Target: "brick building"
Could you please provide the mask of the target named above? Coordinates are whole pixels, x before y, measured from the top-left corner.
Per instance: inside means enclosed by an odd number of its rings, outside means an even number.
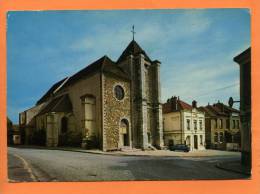
[[[108,56],[104,56],[73,75],[65,78],[54,84],[38,101],[34,107],[21,113],[20,114],[20,126],[25,130],[27,142],[34,137],[32,135],[38,131],[43,131],[46,136],[45,142],[47,146],[57,146],[61,144],[68,135],[75,136],[81,139],[82,145],[99,148],[105,151],[126,148],[138,148],[147,149],[154,146],[158,148],[163,147],[162,114],[162,108],[160,96],[160,62],[156,60],[152,60],[138,44],[135,40],[132,40],[116,61],[111,60]]]

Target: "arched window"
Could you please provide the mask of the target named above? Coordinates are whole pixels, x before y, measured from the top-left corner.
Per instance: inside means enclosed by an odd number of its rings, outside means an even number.
[[[61,131],[62,133],[66,133],[68,130],[68,121],[67,117],[63,117],[61,120]]]
[[[201,131],[203,128],[202,124],[202,120],[199,121],[200,129]]]
[[[220,121],[220,129],[224,128],[223,127],[223,120],[222,119],[218,120]]]
[[[219,120],[215,119],[215,128],[219,127],[218,126],[218,121]]]
[[[187,121],[187,129],[190,130],[190,119],[185,120]]]

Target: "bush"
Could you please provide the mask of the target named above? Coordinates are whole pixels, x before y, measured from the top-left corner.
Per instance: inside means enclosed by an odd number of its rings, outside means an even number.
[[[82,140],[82,136],[81,132],[67,131],[69,132],[64,133],[59,135],[59,141],[58,146],[65,146],[80,147],[81,145]]]

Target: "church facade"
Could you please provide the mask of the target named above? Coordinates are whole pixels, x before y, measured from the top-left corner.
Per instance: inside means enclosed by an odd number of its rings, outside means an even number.
[[[102,149],[104,151],[115,150],[127,148],[136,148],[147,149],[155,147],[160,149],[163,145],[162,114],[160,79],[160,62],[156,60],[151,60],[146,53],[138,44],[135,40],[132,40],[120,56],[117,61],[112,61],[108,56],[104,56],[73,75],[63,79],[53,85],[38,101],[35,106],[30,109],[20,113],[20,127],[24,129],[25,133],[25,139],[30,139],[37,130],[45,131],[46,139],[45,145],[50,146],[56,146],[61,145],[62,137],[66,137],[66,134],[80,134],[81,142],[84,146]]]

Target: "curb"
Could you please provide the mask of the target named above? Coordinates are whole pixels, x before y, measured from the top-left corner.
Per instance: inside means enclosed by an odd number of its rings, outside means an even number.
[[[200,157],[211,157],[218,156],[227,157],[230,155],[208,155],[200,156],[202,155],[197,156],[183,155],[155,155],[137,154],[139,155],[131,154],[120,153],[106,152],[94,152],[86,150],[75,149],[67,148],[62,148],[48,147],[44,147],[38,146],[40,147],[26,146],[9,146],[11,147],[20,149],[19,148],[39,149],[52,150],[54,150],[67,151],[83,153],[94,154],[105,155],[118,156],[135,157],[177,157],[175,158],[184,157],[191,157],[195,158]]]
[[[13,146],[9,146],[11,147],[20,149],[19,148],[39,149],[50,150],[68,151],[75,152],[86,153],[91,154],[104,155],[121,156],[129,156],[129,157],[133,156],[131,157],[135,156],[134,157],[138,156],[155,157],[159,157],[155,155],[130,155],[122,153],[103,152],[97,152],[79,150],[70,149],[62,148],[56,148],[40,147],[33,147],[27,146],[29,147],[23,146],[25,147]],[[180,157],[178,156],[168,156],[170,157]],[[163,156],[166,157],[167,157],[167,156]]]
[[[219,163],[215,165],[216,167],[223,170],[232,172],[241,174],[249,176],[251,176],[251,173],[247,172],[245,172],[233,169],[229,168],[222,167],[221,164],[223,163]]]
[[[58,149],[52,148],[54,149],[46,149],[49,150],[53,150],[68,151],[75,152],[86,153],[91,154],[104,155],[119,156],[134,157],[139,157],[137,156],[146,157],[182,157],[180,156],[174,156],[158,155],[130,155],[122,153],[118,153],[104,152],[100,153],[102,152],[95,152],[79,150],[67,149]]]

